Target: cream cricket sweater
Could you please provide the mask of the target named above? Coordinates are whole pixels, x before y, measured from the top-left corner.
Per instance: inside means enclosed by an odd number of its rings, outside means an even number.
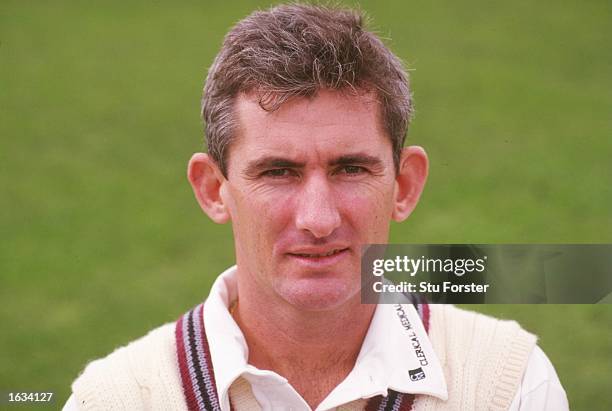
[[[520,328],[516,322],[499,320],[476,313],[462,310],[450,305],[430,305],[429,338],[443,368],[448,390],[448,400],[444,401],[428,395],[417,395],[412,410],[506,410],[510,405],[522,378],[530,354],[536,343],[536,337]],[[174,324],[167,324],[128,345],[117,350],[105,358],[91,362],[72,386],[73,393],[82,410],[187,410],[177,360]],[[235,410],[250,410],[259,408],[248,384],[244,379],[239,379],[231,386],[230,395]],[[342,406],[341,410],[363,410],[366,401],[362,400]]]

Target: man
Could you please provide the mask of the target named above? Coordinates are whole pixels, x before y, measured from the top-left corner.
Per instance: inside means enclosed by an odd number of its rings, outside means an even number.
[[[102,359],[91,363],[73,385],[73,394],[64,409],[280,409],[303,410],[356,409],[513,409],[568,409],[565,394],[548,359],[535,345],[535,338],[512,322],[504,322],[445,306],[421,304],[369,305],[360,302],[360,261],[362,244],[387,242],[390,220],[404,221],[415,208],[427,177],[428,159],[422,147],[402,147],[412,107],[406,74],[400,62],[373,33],[364,30],[362,18],[354,11],[293,4],[251,14],[231,29],[209,72],[202,105],[209,154],[196,153],[189,162],[188,176],[201,209],[216,223],[232,222],[237,264],[219,276],[206,302],[182,317]]]

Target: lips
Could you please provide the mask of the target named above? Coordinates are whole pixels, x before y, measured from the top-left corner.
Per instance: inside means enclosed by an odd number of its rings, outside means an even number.
[[[310,253],[289,253],[289,254],[301,257],[308,258],[317,258],[328,257],[339,253],[347,249],[345,248],[336,248],[328,252]]]
[[[324,247],[295,249],[285,254],[292,260],[292,261],[308,270],[327,270],[345,261],[350,255],[350,248],[338,245]]]

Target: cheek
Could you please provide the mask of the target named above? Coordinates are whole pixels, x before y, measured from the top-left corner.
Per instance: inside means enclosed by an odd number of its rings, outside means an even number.
[[[293,209],[292,196],[281,193],[268,191],[264,192],[249,190],[240,191],[236,190],[232,196],[233,200],[230,209],[230,213],[235,233],[242,239],[246,237],[251,241],[250,245],[252,249],[260,248],[262,245],[270,243],[274,240],[273,235],[282,229],[290,218],[290,214]]]
[[[382,190],[377,187],[370,186],[357,189],[347,190],[342,190],[339,196],[344,207],[346,217],[354,228],[359,231],[363,242],[368,242],[372,243],[381,239],[386,242],[389,229],[390,221],[393,210],[393,195],[392,190]]]

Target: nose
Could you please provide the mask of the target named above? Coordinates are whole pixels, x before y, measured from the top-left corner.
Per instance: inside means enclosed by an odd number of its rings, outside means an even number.
[[[303,184],[302,189],[298,195],[295,220],[298,229],[310,232],[316,238],[323,238],[332,234],[336,228],[340,227],[341,221],[340,213],[336,205],[338,200],[326,176],[321,175],[311,177]]]

